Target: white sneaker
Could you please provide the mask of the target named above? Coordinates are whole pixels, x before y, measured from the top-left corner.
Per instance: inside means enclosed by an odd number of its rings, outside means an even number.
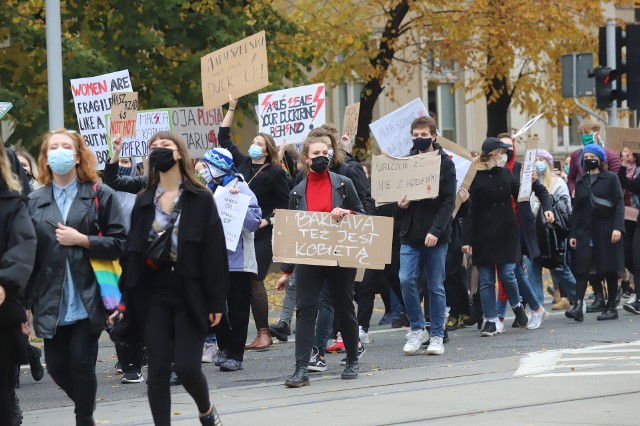
[[[364,331],[362,327],[363,326],[359,326],[359,338],[361,342],[361,343],[368,344],[370,343],[370,340],[368,332]]]
[[[531,312],[531,316],[529,322],[527,326],[527,329],[535,329],[539,328],[542,323],[548,316],[549,315],[547,311],[543,308],[540,311],[536,312],[535,311]]]
[[[444,353],[444,348],[443,337],[433,336],[430,339],[430,343],[427,349],[427,354],[430,355],[443,355]]]
[[[499,334],[507,332],[504,326],[504,319],[502,319],[498,318],[495,322],[496,330],[496,334]]]
[[[418,330],[413,330],[409,333],[409,337],[403,349],[404,355],[409,355],[414,354],[420,349],[421,345],[429,339],[429,332],[425,329],[420,329]]]
[[[201,362],[204,363],[212,363],[214,358],[217,354],[218,350],[217,344],[213,343],[205,343],[204,345],[202,357]]]

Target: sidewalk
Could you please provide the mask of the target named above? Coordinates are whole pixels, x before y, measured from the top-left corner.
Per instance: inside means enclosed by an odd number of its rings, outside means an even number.
[[[527,357],[514,357],[462,363],[436,367],[431,366],[363,373],[357,380],[345,381],[336,376],[311,375],[311,386],[298,389],[286,389],[281,382],[223,389],[212,392],[212,399],[225,425],[291,425],[331,423],[335,425],[452,424],[494,425],[499,424],[545,425],[562,423],[604,425],[637,425],[639,421],[634,409],[640,396],[640,383],[636,380],[640,371],[640,343],[611,346],[601,346],[596,349],[553,351],[531,354]],[[147,398],[98,404],[95,418],[98,424],[127,425],[145,425],[152,424]],[[73,407],[25,412],[25,425],[69,425],[73,418]],[[173,425],[198,425],[195,404],[186,393],[172,395]],[[620,380],[623,374],[631,380]]]

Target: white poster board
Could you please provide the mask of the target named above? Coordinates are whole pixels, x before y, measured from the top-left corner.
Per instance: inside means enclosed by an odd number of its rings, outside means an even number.
[[[371,193],[376,202],[376,206],[388,203],[396,203],[405,196],[407,201],[413,201],[437,197],[439,192],[441,157],[437,151],[401,158],[384,155],[378,156],[372,155],[371,182]]]
[[[219,216],[221,217],[226,242],[226,246],[229,251],[235,252],[240,238],[247,211],[251,200],[250,196],[241,193],[235,194],[231,194],[227,188],[220,186],[215,191],[214,196]]]
[[[136,136],[133,138],[122,138],[122,146],[121,157],[144,157],[149,155],[148,144],[149,139],[156,133],[162,131],[171,131],[172,128],[168,109],[160,109],[156,110],[137,111]],[[108,135],[108,149],[111,154],[113,151],[111,135]],[[110,125],[111,114],[107,114],[104,119],[108,126]]]
[[[105,115],[111,113],[111,92],[132,92],[132,86],[128,69],[107,74],[70,80],[79,130],[87,145],[95,154],[98,162],[97,169],[102,170],[110,154]]]
[[[529,201],[532,191],[532,173],[534,169],[537,153],[538,139],[533,137],[526,141],[526,148],[520,179],[520,187],[518,197],[518,202],[525,201]]]
[[[513,139],[517,138],[523,134],[532,127],[539,118],[542,117],[543,113],[542,113],[531,119],[519,130],[513,135]]]
[[[6,115],[13,106],[13,104],[9,102],[0,102],[0,119]]]
[[[259,131],[271,135],[278,146],[285,144],[293,144],[303,142],[308,134],[312,129],[325,123],[326,106],[325,97],[325,83],[310,85],[259,94],[258,110]]]
[[[424,104],[420,98],[416,99],[370,124],[370,128],[382,152],[395,157],[403,157],[408,155],[413,144],[411,133],[411,124],[417,117],[428,116],[428,112]]]
[[[223,120],[224,116],[221,106],[207,111],[203,106],[192,107],[168,108],[172,126],[172,131],[180,135],[186,143],[191,159],[202,158],[207,151],[218,146],[218,138],[220,126]]]

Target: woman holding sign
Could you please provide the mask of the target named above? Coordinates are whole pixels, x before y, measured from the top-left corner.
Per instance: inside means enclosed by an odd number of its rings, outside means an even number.
[[[150,147],[148,185],[136,200],[131,217],[131,231],[128,236],[125,255],[122,260],[123,272],[120,282],[127,313],[111,315],[110,322],[127,319],[125,326],[144,336],[148,357],[148,397],[155,425],[169,425],[171,416],[170,383],[172,352],[175,363],[175,370],[186,390],[196,402],[202,425],[219,424],[217,413],[211,403],[206,379],[201,369],[202,348],[209,328],[218,325],[224,311],[229,278],[225,239],[221,222],[211,192],[202,186],[194,175],[186,145],[178,136],[170,132],[158,132],[149,140]]]
[[[229,95],[229,109],[220,127],[219,140],[220,146],[230,151],[233,157],[234,165],[243,176],[250,188],[257,197],[258,203],[262,210],[262,218],[258,229],[255,233],[255,249],[258,266],[258,274],[252,281],[251,307],[257,330],[257,335],[254,341],[246,346],[247,349],[260,350],[267,350],[273,343],[268,330],[268,301],[264,281],[272,261],[272,225],[271,220],[277,208],[286,209],[289,201],[289,187],[285,172],[281,167],[278,158],[278,151],[272,137],[261,132],[255,136],[248,151],[248,156],[242,153],[230,139],[230,130],[238,100]]]
[[[284,383],[288,387],[300,387],[309,385],[308,366],[313,344],[320,291],[324,282],[328,282],[335,310],[340,321],[342,334],[347,353],[346,367],[340,376],[344,379],[355,379],[358,375],[358,326],[353,303],[356,269],[336,266],[296,265],[297,280],[296,293],[297,319],[296,324],[296,365],[294,374]],[[350,179],[329,171],[329,152],[326,144],[321,138],[309,137],[304,143],[302,154],[307,172],[304,180],[292,190],[288,209],[330,213],[333,220],[340,221],[346,214],[363,214],[363,206]],[[288,266],[276,285],[278,290],[284,289],[290,277],[293,265]],[[338,150],[334,140],[333,150]]]

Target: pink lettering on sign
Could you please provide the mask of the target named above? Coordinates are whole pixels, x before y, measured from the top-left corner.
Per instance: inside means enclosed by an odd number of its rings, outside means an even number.
[[[103,93],[108,92],[108,86],[106,80],[101,81],[103,82],[82,83],[77,86],[72,85],[72,89],[75,96],[94,96],[99,95]]]

